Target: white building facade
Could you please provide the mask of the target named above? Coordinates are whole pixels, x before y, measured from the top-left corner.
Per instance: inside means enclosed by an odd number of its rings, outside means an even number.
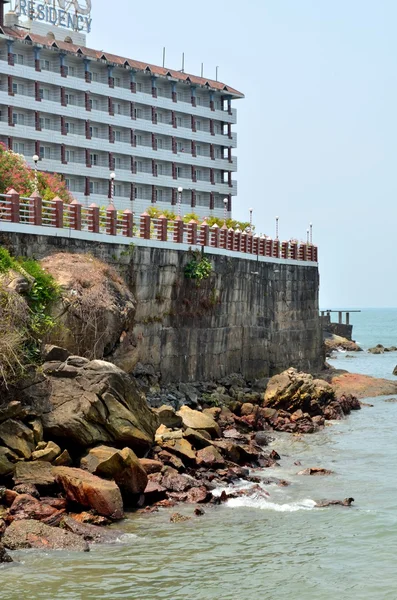
[[[115,173],[114,202],[118,209],[130,208],[137,214],[152,206],[177,212],[178,188],[183,188],[181,199],[181,214],[194,212],[203,217],[211,215],[223,217],[225,204],[229,216],[232,210],[232,199],[237,193],[237,182],[232,178],[237,169],[237,160],[233,153],[238,141],[232,127],[236,122],[236,113],[231,101],[244,95],[222,83],[151,65],[87,48],[84,35],[62,28],[25,20],[23,29],[15,15],[7,14],[0,28],[0,141],[25,157],[32,167],[35,153],[40,157],[38,169],[58,173],[64,177],[73,196],[85,205],[95,203],[104,207],[111,195],[110,173]]]

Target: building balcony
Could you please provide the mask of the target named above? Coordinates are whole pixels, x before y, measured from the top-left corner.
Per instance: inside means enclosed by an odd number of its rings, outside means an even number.
[[[233,124],[237,123],[237,116],[236,109],[232,109],[231,114],[228,111],[218,110],[211,111],[209,107],[198,106],[194,107],[188,102],[179,101],[175,104],[171,98],[167,98],[160,96],[153,98],[151,94],[140,92],[133,93],[128,89],[120,87],[110,88],[107,83],[95,82],[87,83],[84,78],[76,77],[62,77],[59,72],[49,71],[37,71],[32,67],[25,65],[9,65],[7,61],[1,59],[0,64],[0,70],[7,75],[12,75],[16,77],[29,80],[67,88],[78,91],[84,92],[88,91],[91,93],[103,96],[107,98],[110,96],[114,99],[130,101],[134,101],[147,106],[154,106],[172,111],[176,111],[195,116],[212,119],[223,122]]]

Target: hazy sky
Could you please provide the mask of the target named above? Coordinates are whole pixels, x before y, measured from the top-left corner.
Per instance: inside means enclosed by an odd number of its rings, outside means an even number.
[[[397,194],[396,173],[397,110],[396,53],[397,0],[229,0],[221,1],[151,0],[146,2],[93,0],[93,30],[88,39],[90,46],[161,65],[163,45],[167,50],[166,67],[181,69],[181,53],[185,52],[185,70],[199,75],[202,61],[205,76],[215,78],[215,67],[219,65],[219,79],[245,93],[246,98],[235,102],[238,112],[238,196],[234,203],[234,216],[247,219],[250,206],[254,207],[254,221],[259,232],[273,235],[275,215],[280,216],[280,237],[305,239],[309,221],[313,222],[314,240],[319,246],[321,281],[321,304],[324,308],[362,306],[397,306],[396,247]]]

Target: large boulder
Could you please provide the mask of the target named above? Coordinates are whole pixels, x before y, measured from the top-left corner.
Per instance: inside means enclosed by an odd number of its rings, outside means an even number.
[[[289,413],[294,413],[299,409],[304,413],[311,415],[320,415],[327,404],[335,400],[335,394],[333,388],[327,382],[318,379],[314,379],[312,375],[300,372],[292,368],[284,372],[271,378],[264,396],[264,406],[278,410],[283,410]]]
[[[35,520],[20,520],[14,522],[7,528],[2,541],[5,547],[11,550],[17,550],[29,548],[35,548],[47,550],[51,549],[55,550],[88,551],[88,543],[80,536],[57,527],[52,527]]]
[[[120,491],[117,485],[112,481],[102,479],[88,472],[81,469],[66,467],[54,467],[54,473],[57,482],[64,491],[69,501],[96,510],[98,514],[111,518],[115,520],[123,517],[123,503]]]
[[[212,417],[208,415],[192,409],[185,405],[176,413],[182,418],[183,425],[185,429],[189,428],[194,430],[203,431],[209,433],[213,437],[221,437],[221,431],[219,426]]]
[[[160,425],[163,425],[168,428],[178,428],[182,426],[182,418],[178,415],[177,415],[175,411],[172,407],[167,405],[160,406],[162,407],[152,409],[155,414],[157,415],[158,419]]]
[[[14,477],[14,482],[16,485],[23,484],[32,484],[39,487],[44,487],[53,486],[55,483],[55,478],[53,469],[50,463],[44,461],[28,462],[21,462],[16,463]]]
[[[5,476],[10,474],[14,472],[15,466],[15,461],[17,457],[9,448],[4,447],[0,446],[0,476]]]
[[[0,442],[15,452],[20,458],[29,459],[35,446],[33,431],[19,420],[13,419],[9,419],[0,424]]]
[[[48,407],[42,417],[45,436],[62,442],[62,446],[85,448],[104,443],[120,446],[128,446],[142,454],[151,446],[157,426],[157,420],[138,390],[134,380],[123,371],[114,365],[105,361],[95,360],[79,366],[56,363],[45,363],[43,368],[48,384]]]
[[[130,448],[126,448],[119,450],[106,446],[100,446],[90,450],[88,454],[81,460],[81,467],[87,470],[91,473],[107,479],[114,479],[126,500],[134,495],[143,493],[146,487],[148,479],[146,472],[136,455]]]

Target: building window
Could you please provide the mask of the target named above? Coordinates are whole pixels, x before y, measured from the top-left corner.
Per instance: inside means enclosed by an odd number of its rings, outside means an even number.
[[[92,99],[91,101],[90,99],[91,107],[92,108],[96,110],[98,110],[99,105],[98,100],[99,99]]]
[[[115,114],[122,114],[122,108],[121,104],[118,103],[113,105],[114,106],[114,110]]]
[[[163,140],[161,138],[157,138],[156,143],[157,141],[157,148],[159,149],[163,149]]]
[[[182,176],[183,170],[182,172],[182,167],[178,166],[176,168],[176,172],[177,178],[181,178]]]
[[[44,99],[49,100],[50,98],[50,93],[49,89],[45,88],[40,88],[39,91],[39,95],[40,99]]]
[[[182,119],[181,117],[177,117],[177,125],[178,127],[182,127]]]
[[[48,71],[50,70],[50,62],[49,60],[41,59],[40,62],[40,66],[41,70]]]
[[[116,77],[114,81],[115,81],[115,85],[118,87],[122,86],[121,85],[121,79],[117,77]]]
[[[98,82],[99,78],[98,77],[98,73],[94,71],[91,73],[92,79],[92,81],[97,82]]]
[[[196,179],[197,181],[202,179],[202,171],[200,169],[196,169],[195,173],[196,177]]]
[[[120,142],[121,140],[121,131],[117,130],[115,130],[114,133],[114,137],[115,141],[116,141]]]
[[[17,83],[13,83],[12,86],[12,90],[14,95],[18,93],[18,87]]]
[[[142,92],[142,83],[138,82],[136,86],[137,87],[137,91],[140,92]]]
[[[158,165],[157,163],[157,169],[158,175],[163,175],[163,166],[160,162]]]
[[[137,172],[142,172],[143,170],[143,166],[142,161],[137,161],[136,164],[136,168]]]
[[[197,155],[201,155],[202,153],[202,149],[201,145],[196,144],[196,153]]]
[[[163,190],[157,190],[157,201],[159,201],[159,202],[163,201]]]
[[[99,131],[98,127],[94,126],[95,127],[90,126],[89,131],[90,129],[90,137],[99,137]]]
[[[99,190],[99,185],[97,181],[90,181],[89,184],[90,194],[98,194]]]
[[[73,66],[65,66],[65,71],[67,75],[74,77],[76,72],[75,67]]]
[[[68,162],[75,162],[75,151],[73,150],[66,150],[65,155],[67,163]]]
[[[71,134],[75,134],[75,124],[71,122],[66,122],[65,124],[66,132]]]
[[[138,135],[137,134],[136,139],[138,145],[142,145],[142,135]]]
[[[202,127],[201,121],[196,120],[196,130],[199,131],[203,128]]]
[[[40,146],[40,150],[39,154],[41,159],[50,159],[51,157],[51,148],[47,146]]]
[[[70,94],[66,94],[66,103],[69,104],[75,105],[76,104],[76,100],[74,95]]]
[[[95,166],[97,166],[99,163],[98,154],[94,153],[91,153],[90,156],[90,163]]]
[[[18,154],[24,155],[25,153],[25,144],[21,142],[14,142],[13,147],[14,152],[15,152]]]
[[[116,157],[115,160],[115,165],[116,169],[121,169],[122,167],[122,161],[121,157]]]

